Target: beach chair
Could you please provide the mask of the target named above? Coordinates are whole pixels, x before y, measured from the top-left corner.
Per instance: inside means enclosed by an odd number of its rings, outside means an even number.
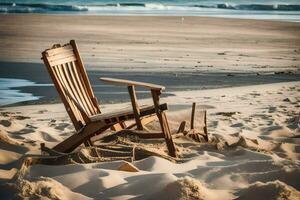
[[[163,138],[165,139],[170,156],[176,157],[176,150],[171,135],[166,115],[164,111],[168,109],[166,104],[160,104],[160,95],[164,87],[159,85],[113,78],[101,78],[101,80],[107,83],[122,85],[127,86],[131,100],[132,108],[125,110],[106,113],[101,113],[97,99],[94,94],[76,44],[74,40],[71,40],[70,43],[64,45],[56,44],[50,49],[45,50],[42,54],[42,59],[46,67],[71,120],[76,130],[76,133],[58,144],[51,149],[53,151],[67,153],[72,151],[82,144],[89,146],[93,145],[92,137],[100,134],[110,128],[117,131],[135,126],[140,130],[144,129],[146,124],[158,118],[162,132],[154,134],[153,133],[145,134],[145,138]],[[149,106],[138,106],[135,90],[135,86],[141,86],[149,89],[152,95],[154,105]],[[125,121],[135,119],[135,124],[126,127]],[[50,150],[41,144],[42,150]]]

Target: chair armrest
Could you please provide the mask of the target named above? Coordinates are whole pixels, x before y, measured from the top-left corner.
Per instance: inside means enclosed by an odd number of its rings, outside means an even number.
[[[118,85],[136,86],[140,86],[144,87],[149,88],[152,90],[163,90],[166,88],[163,86],[149,83],[133,81],[124,79],[120,79],[112,78],[103,77],[99,79],[104,82],[113,84]]]

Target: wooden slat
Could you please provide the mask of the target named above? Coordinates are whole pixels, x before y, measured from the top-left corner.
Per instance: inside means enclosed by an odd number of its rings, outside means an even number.
[[[79,70],[80,71],[82,76],[81,76],[84,82],[84,84],[85,88],[89,95],[91,99],[94,98],[95,98],[91,85],[89,80],[84,66],[78,49],[76,44],[74,40],[72,40],[71,39],[70,44],[73,48],[75,55],[77,59],[77,62]],[[95,107],[99,105],[94,105]]]
[[[99,134],[101,133],[110,127],[110,125],[105,125],[104,123],[98,122],[96,123],[92,123],[85,127],[77,134],[72,135],[68,138],[66,139],[62,142],[53,147],[53,150],[60,152],[70,152],[77,148],[78,146],[91,137],[95,135],[97,129],[97,133]]]
[[[78,129],[82,128],[78,122],[79,122],[80,120],[82,125],[84,121],[79,111],[71,100],[65,93],[65,91],[61,91],[63,92],[60,94],[62,97],[62,99],[66,99],[66,101],[68,102],[64,103],[66,107],[67,111],[71,117],[72,115],[73,117],[74,115],[75,119],[72,119],[72,117],[71,118],[76,130],[80,130]],[[59,74],[58,67],[60,66],[56,66],[53,70],[58,81],[58,84],[60,88],[64,87],[61,85],[63,85],[60,73]],[[60,90],[62,90],[61,88]]]
[[[90,115],[91,115],[90,111],[89,111],[88,107],[85,103],[85,102],[80,99],[80,95],[79,95],[77,90],[74,84],[74,77],[71,77],[69,73],[70,72],[68,68],[69,67],[67,63],[63,65],[62,66],[62,70],[64,74],[66,80],[73,94],[73,96],[79,103],[84,109],[87,114]]]
[[[78,69],[78,65],[77,67],[76,62],[72,62],[72,68],[71,68],[73,71],[76,78],[77,83],[79,87],[81,93],[84,99],[84,100],[87,104],[88,105],[92,115],[99,113],[97,111],[97,110],[94,105],[85,88],[84,83],[81,77],[83,75],[79,74],[81,72]]]
[[[69,87],[73,93],[73,96],[80,105],[80,106],[84,108],[84,111],[89,117],[91,114],[88,108],[88,107],[85,103],[85,102],[80,101],[80,98],[78,93],[73,83],[72,77],[70,76],[67,63],[63,65],[62,70],[65,76],[66,77],[64,77],[67,82],[67,83],[69,86]]]
[[[72,46],[71,45],[67,45],[65,46],[53,49],[46,50],[46,51],[47,54],[46,54],[49,58],[49,56],[53,56],[59,54],[64,53],[68,51],[73,50]]]
[[[69,103],[68,100],[64,94],[64,93],[61,88],[59,80],[55,71],[54,72],[54,67],[51,67],[48,61],[47,56],[47,52],[45,51],[43,52],[42,53],[42,58],[51,77],[56,88],[58,92],[61,97],[62,101],[63,102],[66,109],[76,130],[78,130],[82,128],[82,124],[80,121],[80,119],[77,119],[74,112],[71,108]]]
[[[117,85],[121,85],[134,86],[141,86],[149,88],[155,90],[163,90],[166,88],[163,86],[149,83],[133,81],[124,79],[109,78],[105,77],[101,77],[100,79],[101,81]]]
[[[62,95],[67,99],[68,103],[72,110],[72,113],[73,111],[76,118],[79,118],[79,115],[78,110],[75,109],[75,105],[72,102],[70,98],[66,95],[64,89],[63,91],[63,87],[67,88],[66,87],[63,80],[62,81],[61,75],[59,69],[60,66],[56,66],[52,68],[54,69],[53,70],[55,75],[57,79],[59,84],[60,90],[62,90]]]
[[[133,109],[128,109],[124,110],[116,111],[112,113],[106,113],[100,114],[93,116],[90,117],[91,121],[102,121],[106,119],[110,119],[117,118],[125,116],[129,116],[129,117],[125,119],[134,119]],[[140,110],[140,116],[142,117],[150,115],[155,113],[155,109],[154,106],[148,106],[146,107],[142,107]],[[159,105],[159,109],[163,111],[168,109],[167,104],[164,103],[164,104]],[[118,121],[124,121],[122,119]]]
[[[49,61],[49,64],[52,66],[63,64],[74,61],[76,61],[76,57],[74,55],[70,55],[70,56],[65,58],[51,61]]]
[[[134,114],[137,127],[138,130],[143,130],[143,126],[141,122],[140,115],[140,111],[137,101],[135,90],[134,86],[132,85],[133,86],[128,86],[128,89],[130,97],[133,110]]]
[[[141,121],[143,125],[144,126],[152,122],[157,119],[157,116],[155,115],[150,115],[152,116],[148,116],[141,119]]]
[[[62,84],[59,77],[58,73],[53,68],[53,75],[55,79],[56,82],[57,80],[57,87],[59,88],[58,90],[60,94],[60,96],[64,96],[62,98],[65,105],[67,111],[70,116],[71,119],[73,123],[76,130],[77,130],[81,128],[79,124],[78,125],[78,121],[79,121],[83,120],[79,117],[78,118],[78,112],[75,108],[75,107],[71,102],[70,104],[70,99],[65,95],[65,91],[64,93],[61,88],[62,88]]]
[[[63,74],[61,70],[61,66],[58,65],[55,69],[56,69],[56,72],[59,78],[61,84],[69,91],[71,95],[73,95],[70,89],[68,84],[66,84],[66,81]],[[65,96],[68,100],[68,102],[71,106],[72,104],[72,109],[76,118],[81,121],[82,121],[82,123],[84,122],[83,118],[80,112],[76,107],[69,97],[65,94],[65,91],[64,93]]]
[[[122,124],[118,123],[114,125],[111,127],[111,131],[112,130],[117,132],[120,131],[124,129],[121,125]]]
[[[89,111],[89,115],[93,115],[94,113],[93,111],[88,104],[88,102],[86,102],[86,100],[84,96],[85,96],[87,95],[83,94],[81,89],[80,86],[81,84],[79,79],[78,81],[78,75],[74,73],[73,69],[74,67],[72,63],[67,63],[69,74],[70,72],[70,77],[72,77],[72,82],[79,97],[79,99],[80,103],[86,105],[86,107]]]
[[[61,59],[72,56],[76,56],[75,55],[73,50],[68,50],[67,52],[59,54],[52,56],[47,57],[49,61],[53,61]]]

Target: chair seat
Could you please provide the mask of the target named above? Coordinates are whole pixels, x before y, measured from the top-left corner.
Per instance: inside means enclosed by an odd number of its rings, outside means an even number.
[[[127,109],[116,111],[112,111],[107,113],[103,113],[91,116],[90,115],[90,119],[92,122],[103,121],[108,124],[113,123],[121,122],[126,120],[133,119],[134,119],[134,113],[131,107]],[[140,111],[140,117],[142,117],[153,114],[156,112],[154,106],[150,106],[144,105],[146,106],[141,106]],[[159,105],[160,110],[163,111],[168,109],[168,107],[166,103]]]

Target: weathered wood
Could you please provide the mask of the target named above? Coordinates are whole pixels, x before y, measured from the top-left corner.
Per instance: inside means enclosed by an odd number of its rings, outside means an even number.
[[[170,156],[177,157],[176,152],[175,146],[173,142],[170,130],[168,123],[167,118],[164,112],[159,109],[159,96],[161,92],[160,90],[151,90],[151,92],[155,109],[157,116],[160,122],[161,128],[164,135],[167,146],[169,153]]]
[[[205,109],[204,114],[204,129],[203,127],[204,131],[205,136],[204,136],[206,141],[208,142],[209,140],[207,126],[207,112]]]
[[[190,125],[190,129],[194,129],[194,120],[195,114],[196,104],[195,101],[192,105],[191,120]]]
[[[141,119],[141,122],[143,125],[144,126],[152,122],[157,119],[157,116],[155,115],[149,115],[151,116],[147,116]]]
[[[91,115],[91,113],[87,106],[86,102],[81,100],[77,90],[76,89],[73,83],[73,79],[69,74],[68,67],[66,63],[64,64],[62,64],[61,69],[62,74],[63,72],[63,76],[62,76],[65,80],[65,85],[67,85],[69,89],[68,89],[75,100],[76,98],[78,102],[80,102],[81,107],[83,107],[86,114]]]
[[[88,117],[84,114],[83,114],[84,109],[80,103],[78,101],[73,101],[72,99],[76,100],[75,99],[73,92],[73,91],[69,85],[66,80],[66,78],[62,70],[63,65],[58,65],[56,68],[56,74],[58,75],[60,82],[61,85],[60,86],[65,93],[69,99],[68,102],[69,104],[70,108],[72,108],[77,120],[76,119],[76,124],[79,120],[83,124],[85,124]],[[82,107],[82,111],[80,111],[80,107],[81,107]],[[76,106],[76,102],[78,103],[78,106],[77,104]],[[79,106],[79,103],[81,105]],[[72,106],[70,106],[70,105],[74,105]]]
[[[141,137],[150,138],[158,138],[164,136],[167,144],[170,155],[176,156],[175,148],[170,134],[170,130],[165,113],[162,112],[168,108],[166,104],[160,105],[158,95],[155,99],[155,106],[139,107],[137,103],[134,87],[139,86],[150,88],[155,97],[164,87],[159,85],[119,79],[113,79],[105,78],[101,80],[116,84],[124,84],[128,86],[129,93],[131,97],[131,101],[133,109],[130,111],[121,111],[105,114],[101,114],[99,105],[97,99],[94,94],[76,44],[74,40],[71,40],[70,43],[62,46],[58,44],[54,45],[52,49],[45,50],[42,54],[42,58],[67,111],[76,130],[77,134],[71,136],[57,145],[52,149],[52,153],[59,152],[70,152],[83,143],[87,146],[94,145],[90,137],[100,134],[110,127],[116,130],[121,130],[127,128],[123,121],[135,119],[138,129],[146,128],[142,126],[154,120],[154,112],[158,117],[164,134],[145,134]],[[45,146],[41,147],[47,150]],[[152,117],[145,117],[150,115]]]
[[[60,152],[65,152],[67,153],[72,151],[85,141],[96,134],[96,133],[100,134],[111,126],[111,124],[108,124],[108,125],[102,122],[99,122],[95,123],[90,123],[79,131],[78,133],[71,136],[55,146],[54,148],[53,146],[53,150]]]
[[[146,116],[141,119],[142,125],[143,123],[143,128],[145,129],[146,127],[145,126],[150,123],[157,119],[157,116],[155,115],[149,115],[151,116]],[[136,123],[133,123],[127,126],[126,125],[126,129],[131,129],[136,126]]]
[[[65,155],[65,153],[58,152],[45,146],[45,143],[41,143],[40,145],[41,153],[42,154],[45,152],[49,154],[51,156],[58,156]]]
[[[76,130],[78,130],[81,128],[81,124],[77,122],[81,120],[75,116],[74,109],[74,108],[72,109],[70,104],[67,98],[62,90],[61,83],[60,83],[56,73],[55,72],[54,67],[51,67],[49,63],[46,54],[47,56],[47,51],[44,51],[42,54],[42,58],[44,62],[52,80],[60,96],[67,111]]]
[[[110,128],[114,131],[119,131],[124,129],[121,124],[122,123],[118,123],[114,125]]]
[[[84,106],[86,114],[87,112],[88,114],[89,115],[95,114],[93,112],[93,111],[89,105],[89,103],[86,99],[85,97],[86,97],[82,91],[80,87],[80,83],[78,81],[76,76],[71,68],[72,68],[71,63],[66,63],[67,67],[66,69],[68,72],[68,77],[71,85],[73,86],[75,94],[76,94],[76,98],[81,102],[82,106]]]
[[[186,121],[182,121],[180,124],[179,129],[178,127],[177,133],[184,133],[186,124]]]
[[[101,77],[100,80],[102,80],[102,81],[118,85],[136,86],[141,86],[152,89],[153,90],[164,90],[165,88],[164,86],[148,83],[143,82],[131,81],[132,80],[119,79],[113,78]]]
[[[49,61],[49,64],[52,66],[58,65],[74,61],[78,60],[77,59],[75,55],[70,55],[66,57],[61,59],[54,59]]]
[[[82,75],[82,79],[85,84],[85,88],[88,93],[91,99],[92,98],[97,98],[94,95],[91,85],[89,80],[84,66],[78,49],[76,44],[74,40],[71,40],[70,43],[73,48],[75,54],[77,58],[77,62],[79,67],[79,71],[80,71]],[[96,108],[100,105],[94,105]],[[100,112],[100,111],[99,107],[97,110]]]
[[[79,87],[80,92],[82,95],[85,102],[87,102],[87,103],[91,110],[92,108],[92,114],[94,114],[101,113],[98,106],[96,107],[93,105],[96,103],[98,105],[97,99],[94,97],[89,98],[89,96],[86,90],[84,89],[83,82],[79,75],[80,74],[77,66],[74,61],[71,64],[71,68],[70,68],[73,72],[75,76],[75,79]],[[94,102],[95,101],[97,102]]]
[[[73,49],[71,45],[68,44],[60,48],[55,48],[46,50],[45,53],[46,51],[46,56],[49,57],[54,56],[58,54],[63,54],[70,51],[73,51]]]
[[[74,54],[74,53],[73,49],[71,49],[69,50],[59,54],[57,54],[53,56],[48,56],[48,60],[52,62],[53,61],[54,61],[66,58],[72,56],[74,56],[76,58]]]
[[[113,121],[117,123],[129,119],[134,119],[134,114],[132,109],[128,109],[124,110],[121,110],[117,112],[107,113],[99,114],[94,116],[90,116],[90,120],[94,122],[95,121],[104,121],[108,122]],[[149,106],[145,107],[142,107],[140,110],[140,116],[142,117],[154,114],[156,111],[154,106]],[[167,104],[163,103],[165,104],[162,104],[158,105],[159,109],[163,111],[163,110],[167,110]]]
[[[135,89],[134,85],[130,85],[129,87],[128,85],[128,90],[130,97],[132,106],[135,119],[138,131],[139,130],[143,130],[143,126],[141,122],[140,115],[140,111],[137,101],[136,92],[135,94]]]

